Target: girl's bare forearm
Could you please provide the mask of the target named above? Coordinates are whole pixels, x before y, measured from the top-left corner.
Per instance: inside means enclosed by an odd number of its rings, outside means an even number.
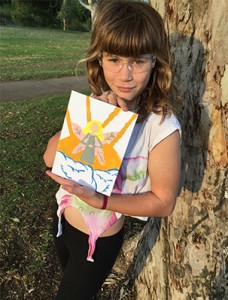
[[[47,167],[51,168],[53,165],[54,160],[58,144],[61,132],[59,132],[53,136],[49,141],[45,152],[43,156],[43,158]]]

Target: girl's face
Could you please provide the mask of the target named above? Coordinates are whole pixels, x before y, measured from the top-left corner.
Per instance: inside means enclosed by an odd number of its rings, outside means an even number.
[[[101,64],[103,68],[104,76],[107,83],[114,94],[126,100],[129,109],[135,109],[138,96],[144,91],[147,85],[150,78],[152,68],[153,58],[151,55],[143,55],[136,59],[123,57],[110,54],[104,52],[102,57]]]

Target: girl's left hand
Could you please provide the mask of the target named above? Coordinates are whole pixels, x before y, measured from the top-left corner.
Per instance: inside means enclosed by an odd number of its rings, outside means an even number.
[[[80,199],[84,201],[91,206],[92,206],[99,209],[102,207],[103,203],[103,195],[86,186],[83,186],[71,180],[67,179],[64,178],[52,173],[50,170],[46,171],[46,174],[50,177],[56,182],[61,185],[62,188],[71,194],[74,194],[81,198]]]
[[[111,104],[115,106],[119,106],[122,110],[127,111],[128,111],[128,108],[127,103],[124,99],[119,97],[110,91],[105,93],[100,96],[91,96],[93,97],[104,102]]]

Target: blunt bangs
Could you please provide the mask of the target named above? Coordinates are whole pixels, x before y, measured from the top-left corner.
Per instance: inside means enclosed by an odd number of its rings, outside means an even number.
[[[145,7],[142,8],[140,3],[135,2],[133,5],[123,7],[121,6],[117,7],[118,11],[111,16],[107,14],[97,22],[95,31],[98,33],[99,39],[96,44],[100,52],[104,51],[108,53],[126,57],[138,57],[145,54],[154,54],[158,53],[161,43],[159,43],[160,39],[160,29],[154,24],[157,24],[157,16],[155,16],[155,20],[151,20],[151,12],[145,12]],[[151,6],[148,5],[148,10],[152,10]]]
[[[100,50],[108,53],[126,57],[138,57],[145,54],[155,54],[157,48],[152,41],[152,37],[147,34],[143,34],[142,26],[139,30],[135,28],[135,24],[129,24],[128,22],[127,26],[123,26],[122,30],[118,30],[114,31],[111,29],[106,31],[103,40],[100,36]]]

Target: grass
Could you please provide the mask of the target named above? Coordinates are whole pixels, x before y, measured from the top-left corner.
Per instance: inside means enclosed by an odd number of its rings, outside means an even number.
[[[69,95],[65,95],[34,99],[34,101],[23,101],[2,103],[0,114],[2,124],[1,131],[1,167],[2,171],[1,186],[0,216],[1,254],[0,260],[2,268],[1,275],[1,292],[3,299],[53,299],[57,287],[53,284],[59,281],[60,272],[59,267],[52,263],[55,259],[51,236],[51,222],[53,206],[55,201],[54,195],[57,186],[45,176],[45,167],[42,158],[48,138],[61,128]]]
[[[53,29],[45,29],[21,27],[16,27],[0,26],[0,33],[1,41],[0,54],[1,58],[0,67],[0,80],[17,80],[35,78],[48,78],[75,75],[75,66],[80,59],[84,57],[84,51],[88,46],[90,37],[90,33],[80,32],[55,30]],[[83,74],[84,70],[81,66],[78,70],[78,74]]]

